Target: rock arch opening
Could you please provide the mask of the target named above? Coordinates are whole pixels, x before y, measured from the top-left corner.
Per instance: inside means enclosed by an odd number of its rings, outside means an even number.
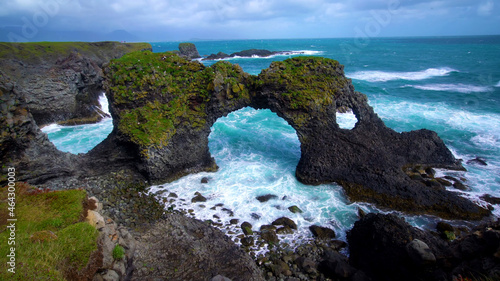
[[[42,127],[41,130],[48,135],[49,140],[61,151],[65,152],[69,152],[73,154],[86,153],[104,141],[113,130],[113,122],[109,112],[109,103],[104,93],[99,96],[99,107],[96,106],[95,111],[103,118],[98,122],[89,124],[71,125],[62,125],[55,123]]]
[[[278,180],[280,174],[288,174],[293,176],[297,164],[300,158],[300,143],[296,131],[282,118],[268,109],[261,109],[257,110],[250,107],[246,107],[232,112],[226,116],[218,118],[211,128],[211,132],[208,138],[210,154],[214,157],[219,169],[233,169],[237,170],[247,164],[260,164],[262,169],[267,170],[264,176],[267,180]]]

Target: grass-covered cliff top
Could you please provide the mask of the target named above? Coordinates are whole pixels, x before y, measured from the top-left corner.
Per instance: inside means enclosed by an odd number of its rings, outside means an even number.
[[[2,262],[0,266],[0,280],[65,280],[85,268],[92,253],[97,250],[97,243],[98,231],[87,222],[82,222],[86,192],[82,190],[70,190],[54,192],[44,192],[22,183],[17,183],[15,200],[9,199],[7,187],[1,187],[0,192],[0,258]],[[11,254],[11,248],[15,248],[15,258],[16,264],[15,273],[8,272],[7,255]],[[12,233],[7,227],[11,222],[6,221],[13,218],[18,219],[15,223],[15,240],[8,240]],[[15,201],[15,209],[8,210],[9,203]],[[11,210],[15,214],[15,218],[10,216]]]
[[[0,59],[14,59],[29,63],[54,62],[61,58],[66,58],[71,52],[77,52],[83,55],[100,60],[107,60],[118,57],[126,53],[147,49],[151,51],[152,47],[149,43],[131,43],[109,42],[41,42],[19,43],[10,43],[0,42]],[[121,54],[115,57],[114,54]]]

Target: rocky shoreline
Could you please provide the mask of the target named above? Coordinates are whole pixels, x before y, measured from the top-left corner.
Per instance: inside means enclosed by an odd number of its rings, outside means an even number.
[[[257,77],[246,74],[237,66],[220,62],[209,68],[171,53],[155,54],[149,52],[135,53],[107,64],[111,57],[121,57],[119,52],[103,59],[101,51],[87,51],[80,46],[63,55],[51,69],[66,69],[67,61],[82,68],[70,67],[73,74],[83,79],[69,80],[64,88],[107,89],[115,127],[109,138],[84,156],[59,152],[37,126],[46,122],[43,110],[50,112],[51,108],[33,109],[28,96],[31,81],[13,65],[32,64],[29,68],[38,73],[39,83],[52,80],[36,67],[45,55],[33,62],[19,57],[1,60],[0,84],[2,123],[0,158],[5,165],[16,167],[18,180],[53,189],[83,188],[103,204],[102,214],[113,219],[118,224],[113,228],[129,238],[128,231],[136,242],[130,253],[125,270],[100,272],[102,280],[228,280],[381,280],[451,280],[458,277],[499,278],[500,244],[500,222],[489,222],[476,229],[460,231],[442,222],[435,232],[425,232],[410,226],[402,219],[394,215],[360,213],[360,219],[348,233],[349,257],[342,254],[346,245],[327,229],[319,228],[310,229],[317,237],[309,242],[294,248],[275,239],[279,234],[294,231],[294,222],[284,218],[258,230],[241,222],[236,223],[244,235],[238,238],[239,247],[218,229],[217,221],[205,222],[193,219],[179,211],[166,209],[164,203],[148,193],[146,187],[152,183],[176,178],[189,173],[217,168],[206,147],[210,126],[221,116],[242,107],[270,108],[295,127],[301,140],[302,154],[296,176],[305,183],[339,182],[351,200],[370,202],[389,209],[415,214],[432,214],[448,219],[478,220],[489,216],[489,211],[443,188],[447,183],[431,176],[433,167],[462,168],[435,132],[424,130],[399,134],[387,128],[367,103],[365,96],[355,91],[338,62],[320,58],[300,58],[274,63]],[[341,130],[334,120],[338,108],[353,110],[359,122],[353,130]],[[269,249],[265,255],[252,257],[244,251],[257,244]],[[59,114],[52,122],[70,119],[72,114]],[[93,79],[84,78],[88,67],[94,69]],[[165,78],[172,79],[178,88],[162,84]],[[177,90],[191,94],[172,99]],[[157,64],[158,69],[145,67],[148,63]],[[451,183],[461,187],[459,178]],[[498,204],[495,198],[489,197],[491,204]],[[4,69],[16,69],[11,73]]]

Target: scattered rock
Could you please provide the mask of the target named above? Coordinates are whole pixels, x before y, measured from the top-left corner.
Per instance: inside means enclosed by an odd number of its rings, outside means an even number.
[[[230,222],[230,224],[238,224],[239,223],[239,219],[231,219]]]
[[[92,210],[88,210],[87,214],[86,221],[97,229],[99,230],[103,228],[105,225],[104,218],[97,212]]]
[[[166,197],[178,198],[178,195],[175,193],[171,192],[172,193],[168,193],[170,194]]]
[[[277,219],[271,223],[274,225],[281,225],[286,226],[290,228],[295,230],[297,229],[297,225],[294,221],[290,219],[285,217],[280,217],[282,218]]]
[[[277,228],[273,225],[262,225],[260,228],[260,230],[261,232],[266,230],[270,230],[275,231],[276,229]]]
[[[241,244],[244,246],[249,247],[254,245],[254,237],[252,236],[246,236],[242,238],[241,239]]]
[[[234,216],[234,212],[231,210],[227,208],[222,208],[222,211],[226,212],[230,217],[233,217]]]
[[[437,180],[441,185],[449,187],[450,186],[452,186],[452,183],[444,178],[436,178],[436,182]]]
[[[269,194],[265,195],[256,197],[257,200],[262,203],[269,201],[269,200],[278,198],[278,196],[272,194]]]
[[[209,178],[208,177],[204,177],[201,179],[201,183],[204,184],[208,183],[209,182]]]
[[[468,190],[467,186],[464,185],[464,184],[459,181],[455,181],[453,184],[453,186],[454,188],[459,190],[466,191]]]
[[[329,243],[331,248],[336,251],[339,251],[346,247],[347,247],[347,243],[343,241],[339,240],[333,240]]]
[[[262,239],[270,244],[278,244],[279,240],[277,236],[275,231],[271,229],[265,229],[261,231],[260,235]]]
[[[277,234],[293,234],[293,229],[289,228],[291,227],[285,226],[284,227],[278,228],[276,231]]]
[[[482,196],[479,198],[491,204],[495,205],[499,205],[500,203],[500,199],[499,197],[495,197],[489,194],[486,194]]]
[[[251,217],[256,220],[258,220],[262,217],[260,215],[255,213],[251,213]]]
[[[418,265],[427,265],[432,264],[436,262],[436,258],[432,251],[426,243],[418,239],[415,239],[407,245],[407,251],[411,259]]]
[[[295,261],[295,262],[298,266],[301,269],[305,272],[310,274],[312,273],[316,273],[317,269],[317,265],[315,261],[310,258],[304,257],[298,257]]]
[[[477,158],[469,160],[465,163],[470,164],[474,164],[483,166],[487,166],[487,163],[485,159],[480,157],[475,157]]]
[[[247,235],[252,235],[253,233],[252,229],[252,225],[248,222],[244,222],[241,224],[241,228],[244,234]]]
[[[203,202],[205,202],[208,200],[205,197],[198,192],[197,193],[196,191],[194,199],[193,197],[191,201],[193,203]]]
[[[298,207],[294,205],[295,206],[291,206],[287,209],[291,212],[294,213],[303,213],[303,211]]]
[[[336,236],[335,232],[332,229],[315,225],[313,225],[309,227],[309,228],[313,235],[319,239],[323,240],[327,240],[335,238]]]

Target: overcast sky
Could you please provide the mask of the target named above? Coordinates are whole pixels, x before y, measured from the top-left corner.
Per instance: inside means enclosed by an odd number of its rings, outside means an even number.
[[[235,0],[194,0],[188,1],[168,0],[0,0],[0,41],[39,41],[43,40],[60,41],[69,40],[94,41],[105,40],[150,41],[167,41],[201,39],[243,39],[356,37],[364,34],[371,37],[380,36],[491,35],[500,33],[500,0],[311,0],[253,0],[249,1]]]

